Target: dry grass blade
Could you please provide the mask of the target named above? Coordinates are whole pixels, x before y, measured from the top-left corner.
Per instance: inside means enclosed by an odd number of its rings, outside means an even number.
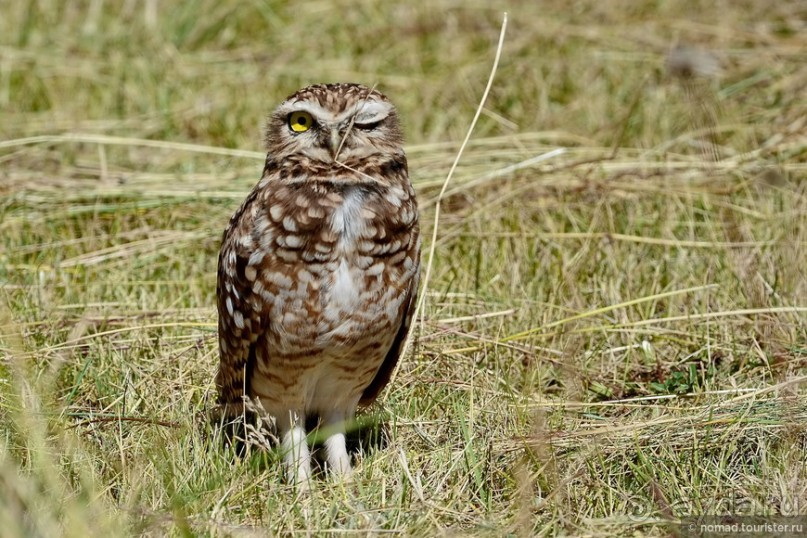
[[[505,13],[502,22],[499,39],[489,77],[487,83],[465,137],[459,148],[440,190],[435,206],[432,228],[432,235],[421,286],[421,292],[414,318],[421,320],[421,327],[423,322],[422,318],[423,306],[428,289],[434,257],[440,221],[440,212],[442,200],[446,193],[448,186],[461,159],[464,151],[470,139],[484,106],[491,89],[503,48],[507,25],[507,14]]]

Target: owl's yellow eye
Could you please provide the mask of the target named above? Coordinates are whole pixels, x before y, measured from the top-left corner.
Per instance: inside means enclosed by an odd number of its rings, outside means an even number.
[[[290,114],[288,118],[288,123],[291,130],[298,133],[304,132],[310,129],[314,122],[313,117],[308,112],[302,111],[295,111]]]

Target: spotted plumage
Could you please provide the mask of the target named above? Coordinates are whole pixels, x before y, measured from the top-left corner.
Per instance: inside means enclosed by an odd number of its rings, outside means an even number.
[[[290,96],[269,118],[267,133],[268,153],[262,178],[231,219],[224,235],[219,260],[217,290],[218,298],[220,365],[216,380],[221,407],[229,416],[241,414],[245,401],[253,401],[276,421],[288,475],[293,482],[306,485],[311,473],[305,428],[306,418],[317,416],[330,433],[325,441],[327,466],[334,475],[346,475],[352,470],[345,446],[345,427],[353,418],[358,406],[372,403],[390,379],[409,330],[417,291],[420,243],[417,203],[408,175],[397,112],[387,98],[375,90],[356,84],[311,85]]]

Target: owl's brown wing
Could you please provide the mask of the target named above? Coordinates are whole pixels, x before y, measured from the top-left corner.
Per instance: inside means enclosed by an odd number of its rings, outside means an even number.
[[[245,200],[233,217],[224,233],[218,262],[217,285],[217,297],[220,363],[216,379],[220,411],[229,416],[241,414],[244,407],[244,395],[248,394],[249,370],[254,360],[254,343],[266,329],[262,322],[260,298],[253,293],[253,283],[245,276],[249,260],[254,248],[252,236],[255,216],[254,206],[257,202],[258,194],[257,188]]]
[[[415,274],[411,280],[406,299],[402,304],[401,308],[404,313],[401,324],[390,349],[371,383],[365,388],[359,401],[359,405],[367,406],[373,403],[381,392],[389,382],[398,362],[411,327],[416,307],[419,282],[419,271],[416,266]],[[419,249],[416,248],[414,254],[415,265],[418,266]]]

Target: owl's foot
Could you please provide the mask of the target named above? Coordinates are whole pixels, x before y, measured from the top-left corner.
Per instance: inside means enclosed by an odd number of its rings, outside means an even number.
[[[336,480],[349,480],[352,474],[351,460],[346,447],[346,440],[345,433],[340,431],[329,436],[325,441],[327,469]]]
[[[283,435],[282,445],[284,466],[286,470],[286,475],[289,483],[294,484],[301,491],[308,491],[310,488],[311,471],[310,454],[307,443],[305,430],[302,426],[294,425],[290,430]]]

